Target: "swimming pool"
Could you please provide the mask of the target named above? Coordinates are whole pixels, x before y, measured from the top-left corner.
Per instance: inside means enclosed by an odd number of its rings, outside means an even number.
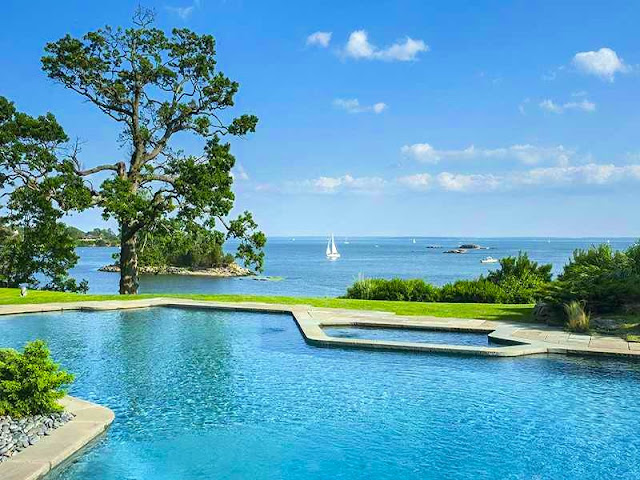
[[[156,479],[160,480],[227,479],[291,479],[450,478],[455,479],[640,478],[640,404],[637,393],[640,386],[640,364],[606,360],[540,356],[503,359],[319,348],[305,344],[292,318],[286,315],[158,308],[141,310],[86,313],[42,314],[0,317],[0,345],[18,347],[35,338],[47,339],[56,359],[78,376],[72,394],[113,408],[117,418],[105,437],[54,478],[68,480]]]

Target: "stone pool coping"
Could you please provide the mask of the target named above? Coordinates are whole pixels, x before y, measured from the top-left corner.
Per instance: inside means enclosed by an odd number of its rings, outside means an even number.
[[[60,402],[66,410],[76,415],[73,419],[61,426],[51,431],[49,435],[41,438],[39,442],[26,448],[0,464],[0,480],[33,480],[42,478],[53,469],[71,458],[91,442],[103,433],[114,420],[114,413],[108,408],[66,395]]]
[[[390,312],[321,308],[304,305],[291,305],[244,302],[201,301],[175,298],[158,297],[138,300],[115,300],[38,304],[0,305],[0,315],[74,310],[92,311],[118,310],[155,307],[206,308],[226,310],[283,313],[292,315],[304,339],[310,344],[329,347],[378,349],[498,357],[511,357],[540,354],[558,354],[608,356],[640,359],[640,343],[628,342],[620,338],[596,335],[579,335],[543,325],[513,322],[419,316],[401,316]],[[329,337],[322,328],[328,326],[347,326],[416,329],[486,333],[491,340],[504,346],[470,346],[364,339]]]

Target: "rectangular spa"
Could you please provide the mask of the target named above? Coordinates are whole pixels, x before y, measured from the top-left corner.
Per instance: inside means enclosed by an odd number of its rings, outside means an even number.
[[[408,329],[396,328],[384,328],[353,326],[326,326],[322,329],[329,337],[340,338],[349,338],[373,340],[395,341],[417,343],[470,346],[478,346],[483,347],[490,346],[501,346],[500,344],[490,343],[488,337],[487,333],[473,332],[463,332],[440,330],[419,329],[415,328]]]
[[[542,356],[500,359],[416,354],[381,351],[319,348],[306,344],[290,315],[170,308],[155,308],[124,311],[48,313],[0,317],[1,346],[19,347],[36,337],[48,341],[55,359],[77,376],[70,394],[110,407],[117,416],[106,436],[62,470],[49,477],[61,480],[325,479],[450,479],[558,478],[571,479],[640,478],[640,439],[639,364],[611,360]]]

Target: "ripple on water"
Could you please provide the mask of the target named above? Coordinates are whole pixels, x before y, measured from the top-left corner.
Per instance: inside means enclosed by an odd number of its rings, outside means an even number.
[[[500,359],[317,348],[305,344],[290,316],[172,309],[152,309],[120,312],[42,314],[0,318],[0,335],[3,345],[17,347],[34,338],[47,339],[56,359],[78,376],[71,393],[108,406],[116,412],[116,420],[105,438],[56,478],[70,480],[256,478],[352,479],[381,478],[529,479],[534,478],[640,478],[639,390],[640,365],[616,361],[545,356]]]

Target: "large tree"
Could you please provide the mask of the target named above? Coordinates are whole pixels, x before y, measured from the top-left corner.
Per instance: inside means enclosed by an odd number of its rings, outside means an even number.
[[[229,119],[226,111],[233,106],[239,84],[217,71],[215,41],[211,35],[198,35],[187,29],[173,29],[170,36],[153,26],[153,14],[140,8],[134,17],[134,25],[128,29],[105,27],[76,39],[68,35],[46,46],[42,64],[48,76],[81,96],[122,126],[120,142],[127,154],[126,161],[108,161],[85,169],[77,154],[71,158],[77,177],[87,178],[100,172],[111,172],[110,176],[96,189],[86,183],[93,205],[102,208],[104,219],[116,219],[120,228],[120,294],[132,294],[138,291],[137,244],[139,233],[172,215],[184,221],[197,223],[213,230],[220,224],[224,227],[226,236],[240,239],[237,256],[258,270],[262,268],[264,239],[248,211],[233,220],[228,219],[234,203],[231,171],[235,161],[228,144],[221,141],[224,136],[241,136],[254,131],[258,120],[251,114]],[[171,142],[179,132],[188,132],[201,138],[205,146],[201,155],[189,155],[172,147]]]
[[[86,281],[76,285],[75,280],[68,277],[68,270],[76,264],[78,258],[74,250],[74,241],[61,219],[66,213],[86,208],[90,202],[89,192],[66,158],[67,136],[52,114],[34,117],[18,111],[13,104],[4,97],[0,97],[0,197],[3,201],[0,205],[0,286],[15,287],[23,283],[36,288],[45,280],[44,288],[55,290],[86,290]]]

